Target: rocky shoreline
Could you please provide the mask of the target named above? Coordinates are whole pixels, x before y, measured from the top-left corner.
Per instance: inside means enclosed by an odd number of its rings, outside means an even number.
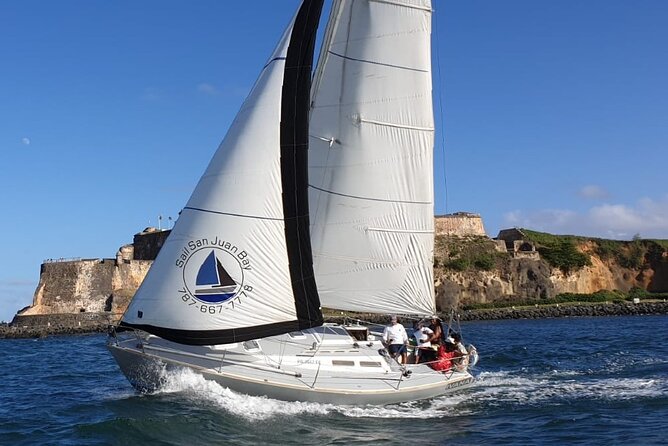
[[[644,302],[638,303],[622,302],[624,303],[578,304],[563,304],[547,306],[525,307],[513,307],[493,309],[464,310],[458,314],[460,321],[477,321],[511,319],[534,319],[570,317],[617,316],[642,315],[663,315],[668,314],[668,302]],[[27,323],[21,323],[27,321],[16,320],[9,324],[0,324],[0,339],[37,338],[42,338],[53,335],[72,335],[90,333],[106,333],[111,321],[109,315],[100,314],[95,317],[89,313],[85,319],[77,315],[44,315]],[[385,324],[387,320],[387,316],[375,314],[351,315],[327,314],[324,319],[328,322],[343,322],[358,319],[374,323]]]
[[[45,338],[49,336],[60,335],[73,335],[95,333],[106,333],[108,330],[108,325],[95,325],[71,327],[60,326],[42,327],[22,327],[12,326],[8,325],[0,325],[0,339],[15,339],[38,338]]]
[[[663,315],[668,314],[668,302],[644,302],[638,303],[624,302],[620,303],[614,302],[612,303],[584,304],[561,304],[546,306],[524,307],[511,307],[492,309],[464,310],[459,315],[461,321],[499,320],[504,319],[535,319],[565,317],[623,316],[638,315]]]
[[[107,332],[109,325],[115,323],[121,315],[109,313],[76,313],[71,314],[29,315],[16,315],[10,324],[4,324],[0,325],[0,339],[38,338],[42,338],[53,335],[70,335],[90,333],[98,333]]]

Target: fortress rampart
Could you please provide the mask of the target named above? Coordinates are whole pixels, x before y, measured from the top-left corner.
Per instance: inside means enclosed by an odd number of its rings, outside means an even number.
[[[456,236],[462,237],[473,236],[487,236],[484,228],[482,219],[479,214],[464,212],[458,212],[451,214],[439,215],[435,217],[435,235]]]

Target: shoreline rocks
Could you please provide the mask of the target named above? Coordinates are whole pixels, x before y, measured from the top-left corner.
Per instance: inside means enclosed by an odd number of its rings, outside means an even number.
[[[470,321],[512,319],[535,319],[565,317],[623,316],[638,315],[663,315],[668,314],[668,302],[650,302],[632,303],[628,302],[614,303],[584,304],[565,304],[531,307],[516,307],[492,309],[466,310],[459,313],[460,321]]]
[[[109,325],[115,323],[120,315],[112,313],[88,313],[85,312],[81,313],[46,314],[42,315],[16,315],[10,324],[4,324],[0,325],[0,339],[41,338],[53,335],[69,335],[102,332],[107,332]]]
[[[567,317],[624,316],[639,315],[668,315],[668,302],[643,302],[635,304],[627,302],[621,303],[593,304],[563,304],[547,306],[468,310],[462,311],[458,314],[460,321],[478,321],[512,319],[537,319]],[[0,324],[0,339],[39,338],[55,335],[71,335],[93,333],[107,333],[109,325],[116,323],[117,315],[106,313],[81,313],[79,314],[62,314],[16,317],[11,324]],[[387,315],[371,314],[338,314],[330,313],[325,315],[325,321],[340,323],[357,319],[384,325],[388,319]]]

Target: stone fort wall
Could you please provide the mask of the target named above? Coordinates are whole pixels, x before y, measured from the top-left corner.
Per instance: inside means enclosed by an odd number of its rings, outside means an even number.
[[[84,314],[100,314],[115,320],[119,318],[125,310],[130,300],[142,282],[158,252],[170,231],[160,231],[150,227],[134,236],[134,243],[120,247],[116,258],[96,259],[71,259],[45,260],[41,266],[39,283],[33,297],[32,305],[20,311],[17,316],[23,325],[44,324],[48,321],[55,323],[60,319],[50,319],[42,316],[52,315],[79,314],[77,321],[90,321],[92,316],[84,316]]]
[[[464,212],[457,212],[457,213],[441,215],[435,217],[435,235],[454,236],[464,237],[471,236],[487,236],[484,228],[482,219],[479,214]]]

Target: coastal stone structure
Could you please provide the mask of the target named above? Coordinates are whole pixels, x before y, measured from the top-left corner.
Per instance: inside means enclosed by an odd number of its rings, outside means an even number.
[[[457,213],[441,215],[435,217],[435,235],[466,237],[471,236],[487,236],[483,224],[482,217],[478,214],[466,212],[455,212]]]
[[[20,317],[36,315],[78,313],[109,313],[118,317],[123,313],[131,297],[144,278],[152,262],[144,260],[129,260],[118,263],[117,259],[83,259],[46,262],[42,264],[39,283],[33,298],[33,304],[18,314]]]
[[[151,227],[149,227],[134,236],[133,243],[133,259],[138,260],[154,260],[159,252],[171,231],[169,230],[161,230]]]
[[[505,229],[500,231],[497,237],[498,241],[502,242],[508,252],[515,258],[523,258],[539,260],[540,256],[534,244],[528,240],[524,233],[518,228],[512,228],[510,229]]]
[[[152,228],[148,228],[134,236],[134,243],[120,247],[115,258],[97,259],[67,259],[47,260],[41,266],[39,283],[34,295],[32,305],[18,312],[11,325],[35,327],[36,326],[64,326],[71,322],[78,326],[105,325],[119,319],[125,310],[131,298],[143,280],[160,248],[169,233]],[[76,321],[70,320],[72,315],[78,315]]]

